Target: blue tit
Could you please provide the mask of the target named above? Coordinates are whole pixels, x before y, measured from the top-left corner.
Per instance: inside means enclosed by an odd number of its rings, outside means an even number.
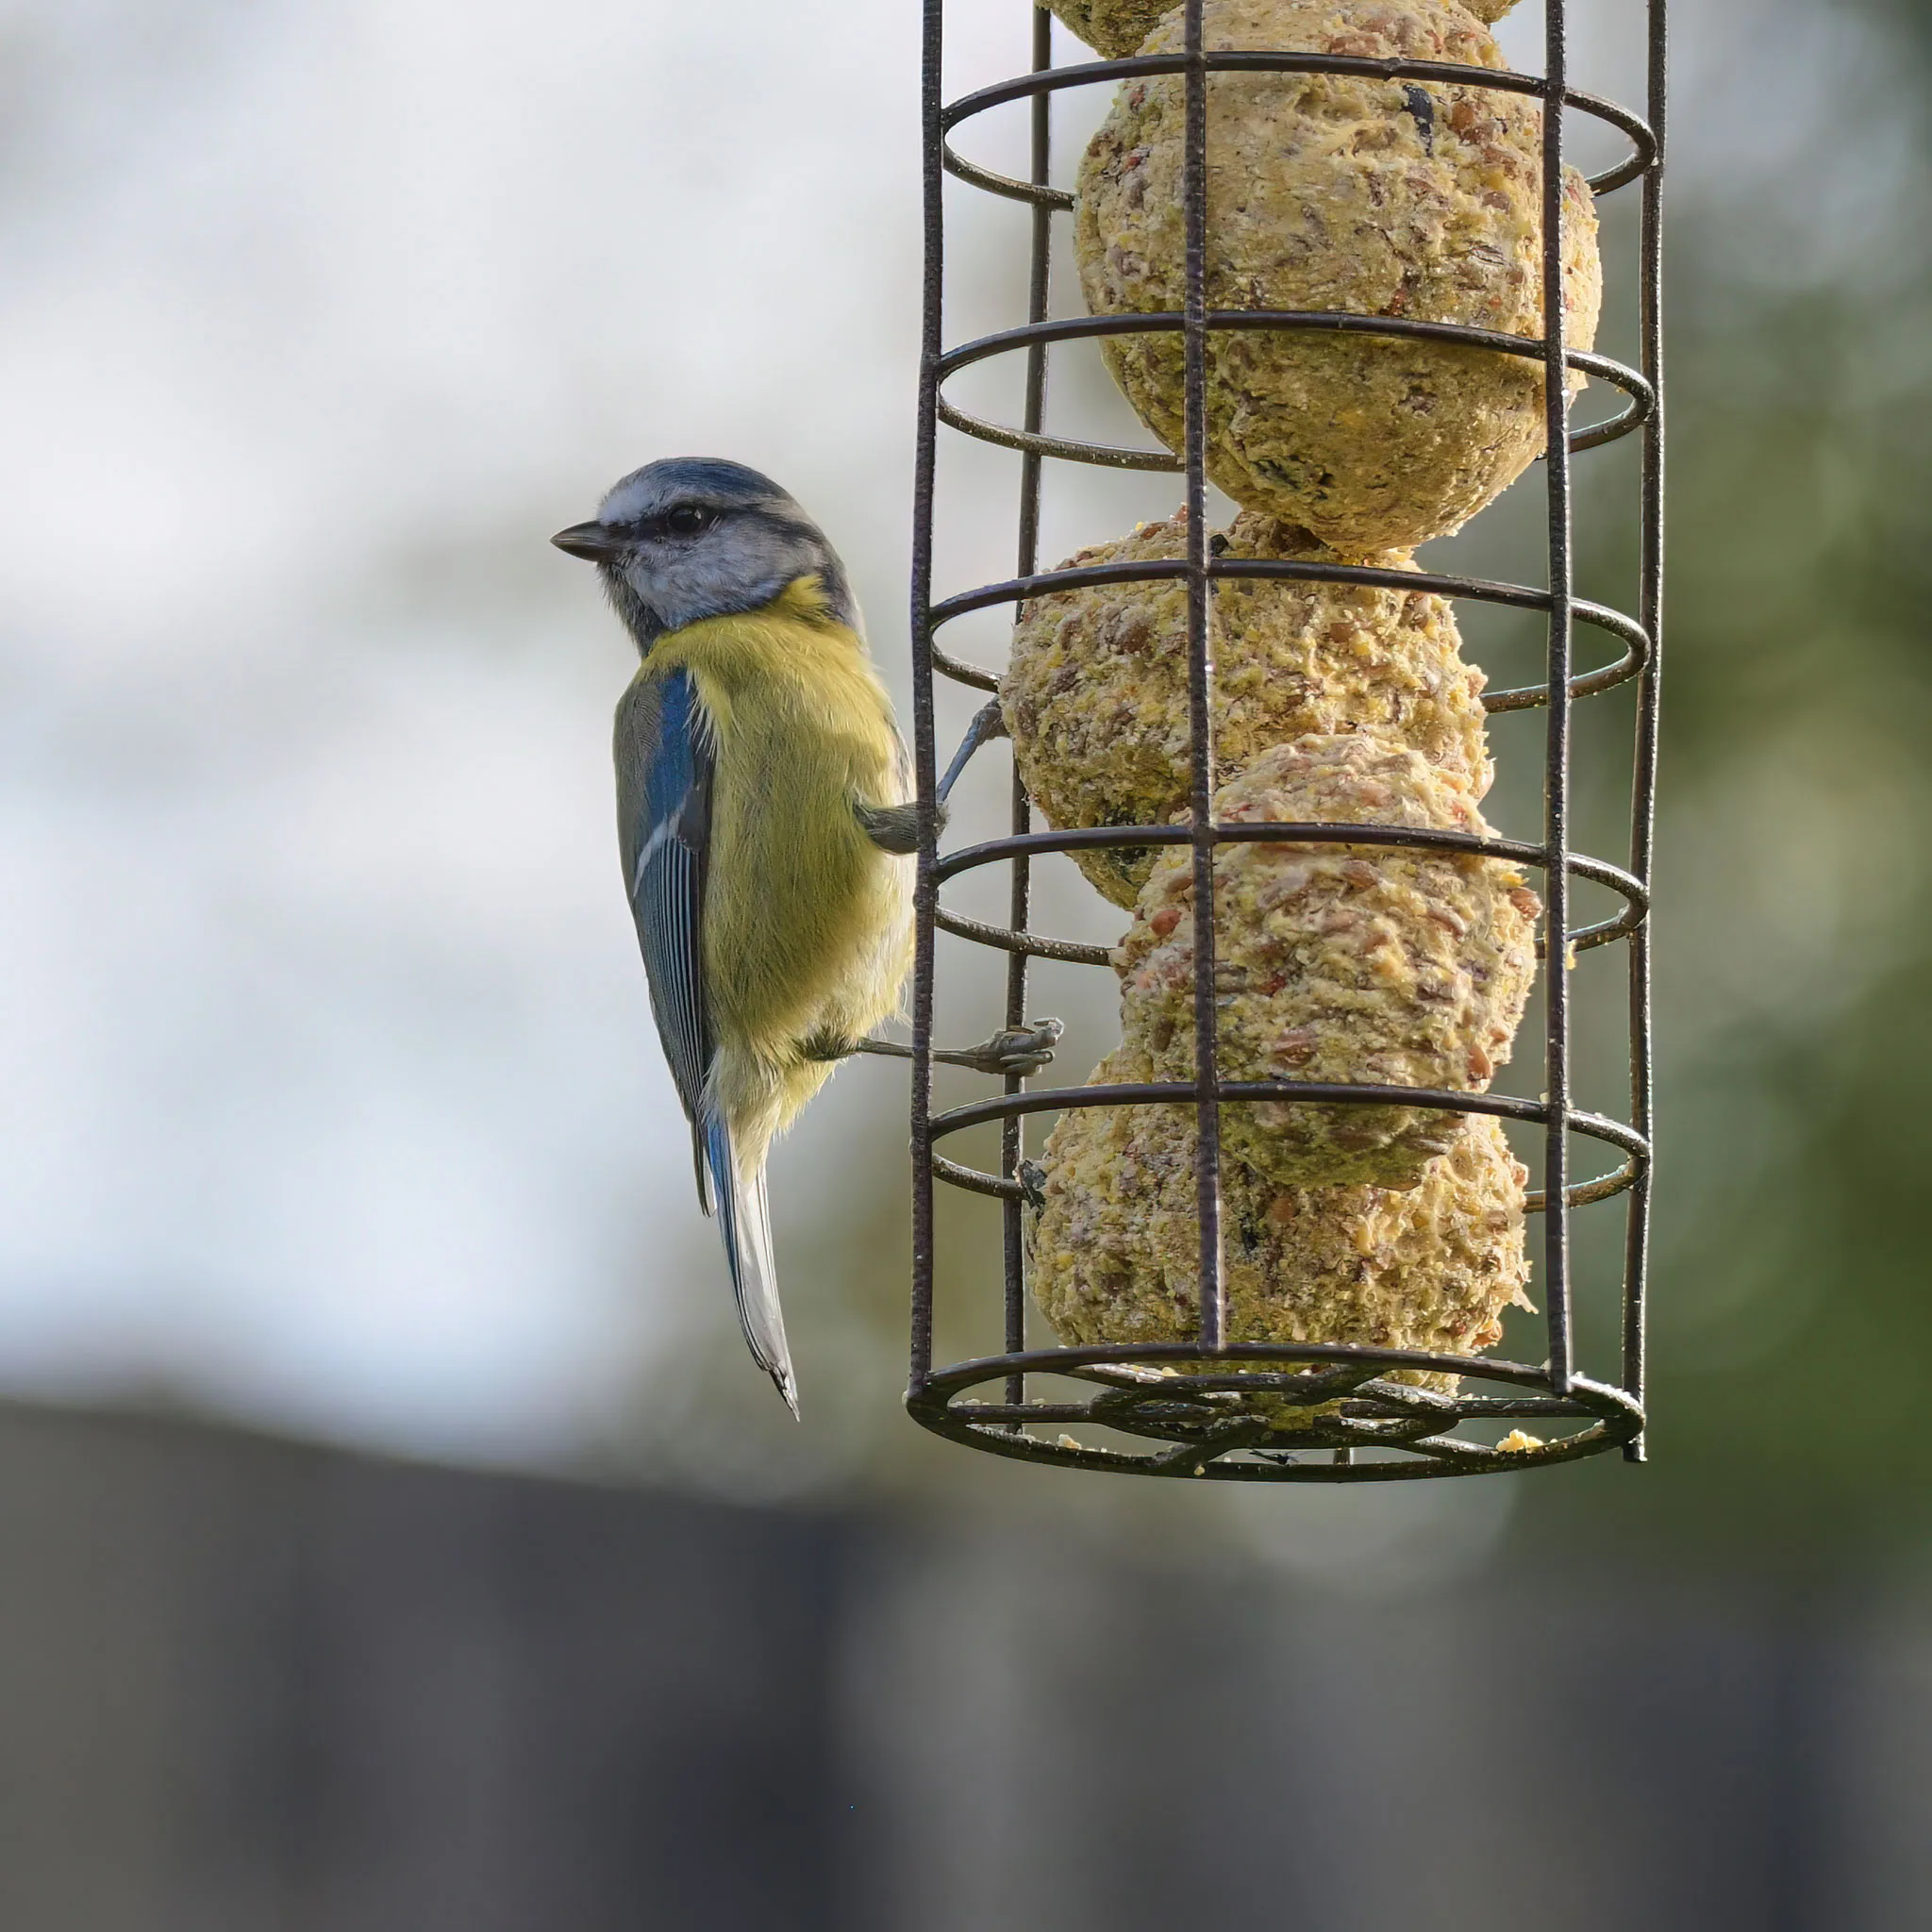
[[[616,712],[615,751],[622,862],[660,1038],[691,1133],[701,1207],[716,1212],[748,1348],[796,1414],[795,1386],[775,1279],[765,1176],[767,1148],[825,1082],[838,1057],[860,1049],[870,1029],[895,1010],[911,955],[910,878],[905,857],[917,843],[907,761],[887,694],[870,660],[848,575],[824,533],[787,492],[757,472],[727,460],[674,458],[626,475],[604,498],[595,520],[558,533],[555,544],[592,561],[642,660]]]

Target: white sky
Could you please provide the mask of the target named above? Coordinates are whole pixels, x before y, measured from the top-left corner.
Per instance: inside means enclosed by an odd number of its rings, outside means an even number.
[[[660,1338],[695,1232],[683,1127],[656,1047],[612,852],[607,720],[628,657],[585,571],[543,543],[622,472],[658,454],[728,453],[771,471],[820,513],[854,565],[880,653],[900,691],[917,302],[917,8],[908,0],[696,8],[646,0],[17,0],[0,10],[9,66],[0,108],[0,1386],[88,1393],[155,1381],[265,1419],[403,1446],[510,1458],[556,1454]],[[1005,471],[964,459],[946,561],[954,580],[1004,574]],[[1007,323],[1018,214],[985,208],[959,240],[960,326]],[[1024,67],[1027,11],[1014,0],[958,1],[958,87]],[[1171,484],[1100,479],[1060,513],[1053,553],[1172,506]],[[1685,70],[1732,128],[1768,124],[1729,107],[1707,17]],[[828,1104],[844,1120],[899,1094],[885,1069],[863,1070]],[[1593,46],[1627,86],[1616,0],[1601,0]],[[1787,153],[1813,138],[1789,89],[1777,112]],[[1722,166],[1691,135],[1690,166]]]

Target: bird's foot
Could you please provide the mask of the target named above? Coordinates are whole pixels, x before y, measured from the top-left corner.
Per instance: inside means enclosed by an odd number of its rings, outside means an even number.
[[[1046,1170],[1039,1163],[1030,1159],[1021,1159],[1016,1170],[1016,1176],[1024,1202],[1037,1212],[1044,1208],[1044,1188],[1047,1177]]]
[[[1063,1022],[1052,1018],[1031,1022],[1026,1027],[1003,1030],[982,1043],[966,1049],[933,1049],[932,1058],[941,1063],[965,1067],[995,1077],[1034,1073],[1053,1060],[1055,1046],[1064,1033]],[[799,1050],[808,1060],[833,1061],[860,1053],[911,1059],[914,1052],[909,1045],[869,1038],[855,1041],[821,1031],[803,1041]]]
[[[1064,1032],[1063,1022],[1052,1018],[1031,1022],[1025,1027],[1002,1030],[976,1046],[954,1050],[935,1049],[932,1058],[946,1064],[961,1066],[996,1077],[1032,1074],[1053,1061],[1055,1048]]]

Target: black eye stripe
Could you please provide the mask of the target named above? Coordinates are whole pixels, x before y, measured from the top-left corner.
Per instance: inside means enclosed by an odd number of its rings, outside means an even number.
[[[704,533],[721,522],[724,512],[713,507],[688,504],[675,506],[668,510],[631,519],[613,527],[633,542],[667,538],[691,538]]]

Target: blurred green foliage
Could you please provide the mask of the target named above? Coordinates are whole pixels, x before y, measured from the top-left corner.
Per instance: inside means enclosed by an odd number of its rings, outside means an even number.
[[[1784,285],[1763,269],[1787,245],[1775,205],[1686,206],[1674,215],[1669,268],[1670,506],[1657,983],[1661,1173],[1653,1307],[1652,1469],[1631,1480],[1594,1471],[1583,1490],[1630,1531],[1649,1526],[1797,1556],[1847,1544],[1901,1544],[1932,1524],[1932,1444],[1915,1413],[1932,1357],[1932,1277],[1925,1243],[1932,1001],[1932,254],[1922,211],[1932,176],[1920,102],[1932,57],[1932,7],[1875,0],[1896,65],[1886,106],[1912,119],[1898,179],[1871,184],[1872,245]],[[1532,1524],[1566,1507],[1565,1497],[1537,1491]]]
[[[1652,1463],[1639,1472],[1613,1460],[1523,1478],[1513,1537],[1539,1541],[1588,1532],[1771,1562],[1904,1548],[1932,1526],[1932,1434],[1915,1414],[1932,1373],[1932,1284],[1924,1231],[1932,1200],[1932,147],[1922,105],[1932,71],[1932,7],[1920,0],[1867,0],[1841,12],[1873,31],[1867,64],[1886,76],[1877,108],[1900,119],[1884,178],[1852,184],[1867,232],[1792,239],[1792,222],[1824,221],[1829,194],[1795,207],[1779,175],[1710,192],[1711,170],[1674,199],[1668,275],[1670,448],[1664,733],[1657,945],[1660,1173],[1653,1292]],[[786,1257],[812,1440],[838,1441],[821,1467],[837,1481],[962,1487],[1012,1500],[1058,1484],[1055,1501],[1107,1512],[1136,1488],[1149,1508],[1172,1510],[1170,1486],[1108,1484],[1007,1470],[923,1438],[898,1412],[907,1262],[895,1088],[860,1137],[879,1154]],[[712,1373],[681,1361],[659,1373],[646,1454],[711,1440],[690,1392],[702,1389],[764,1441],[756,1380],[721,1357]],[[1582,587],[1628,605],[1633,559],[1626,527],[1593,528],[1586,497]],[[1579,741],[1590,757],[1628,720],[1607,708]],[[982,1213],[966,1235],[995,1269],[993,1217]],[[1795,176],[1846,162],[1822,151],[1789,158]],[[1780,50],[1740,44],[1744,83]],[[838,1423],[813,1422],[814,1371]]]

